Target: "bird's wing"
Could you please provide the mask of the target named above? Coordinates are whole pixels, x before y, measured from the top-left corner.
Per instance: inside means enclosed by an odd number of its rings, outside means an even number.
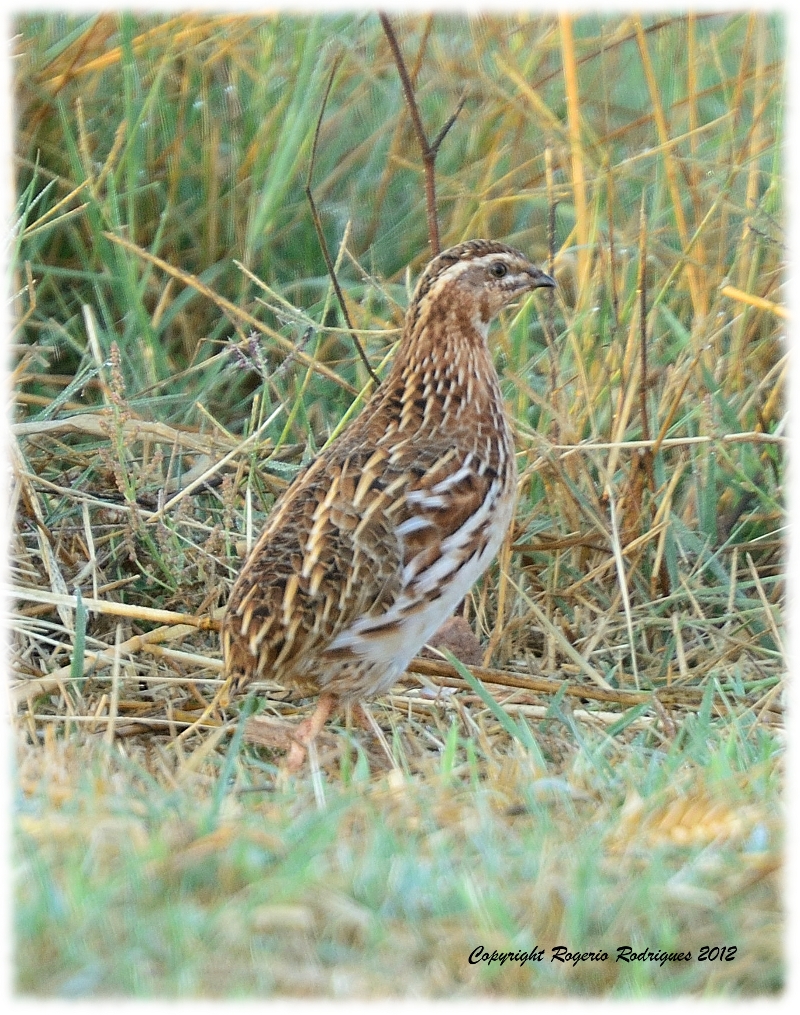
[[[320,456],[288,489],[277,505],[234,586],[223,623],[223,639],[229,670],[240,671],[247,680],[280,672],[282,680],[291,683],[293,670],[301,660],[311,661],[359,617],[384,613],[400,594],[403,569],[402,550],[393,520],[387,510],[391,494],[385,495],[385,476],[378,476],[379,456],[354,450],[343,457]]]
[[[342,445],[321,456],[290,486],[277,505],[232,591],[223,625],[223,640],[229,672],[240,673],[239,688],[251,680],[279,674],[283,683],[303,684],[305,674],[316,681],[322,658],[329,661],[361,658],[373,643],[377,654],[404,656],[408,638],[410,655],[421,647],[420,635],[444,620],[497,550],[497,500],[509,497],[508,479],[470,453],[452,449],[439,453],[410,443],[366,448]],[[453,603],[440,611],[436,605],[446,586]]]

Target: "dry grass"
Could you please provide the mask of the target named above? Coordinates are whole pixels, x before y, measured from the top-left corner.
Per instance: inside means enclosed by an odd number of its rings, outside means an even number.
[[[506,315],[494,333],[505,392],[517,426],[521,482],[515,531],[463,610],[484,649],[483,668],[421,658],[394,692],[372,707],[386,744],[347,723],[322,738],[312,771],[296,784],[276,779],[276,750],[243,743],[239,711],[209,711],[221,674],[215,627],[237,567],[276,494],[360,405],[371,383],[330,286],[302,190],[322,92],[334,57],[343,53],[321,129],[313,189],[351,316],[372,367],[383,373],[408,294],[404,270],[426,260],[425,205],[419,159],[391,52],[375,15],[321,19],[30,17],[18,22],[18,225],[16,237],[13,457],[14,700],[19,782],[18,988],[25,993],[67,995],[430,994],[752,994],[780,988],[779,805],[783,691],[783,338],[780,146],[782,69],[781,21],[747,14],[709,17],[394,19],[429,137],[468,94],[436,162],[442,242],[478,235],[504,236],[551,267],[560,287]],[[470,966],[467,956],[480,941],[490,948],[608,948],[606,964]],[[663,967],[612,962],[617,945],[668,948],[737,945],[736,961]],[[272,683],[258,688],[259,719],[295,719],[309,707]]]

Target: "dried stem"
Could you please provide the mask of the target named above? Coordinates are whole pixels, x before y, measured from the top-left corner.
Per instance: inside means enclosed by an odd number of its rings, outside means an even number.
[[[647,394],[649,386],[647,347],[647,285],[646,270],[647,248],[647,224],[644,194],[640,208],[638,293],[640,304],[640,363],[639,396],[642,436],[644,440],[650,440],[650,430],[647,403]],[[642,457],[642,462],[650,494],[651,524],[655,519],[657,509],[655,498],[656,485],[654,465],[655,456],[652,449],[642,449],[639,453]],[[657,575],[653,574],[653,582],[657,578],[662,596],[668,596],[670,589],[670,581],[666,561],[662,558],[659,564]]]
[[[620,315],[619,298],[617,288],[614,220],[615,206],[614,201],[615,195],[613,177],[610,165],[606,165],[608,237],[608,245],[610,289],[613,310],[614,328],[615,334],[619,326]]]
[[[671,131],[664,109],[661,95],[647,44],[641,20],[637,15],[634,21],[642,65],[651,99],[653,118],[658,134],[659,143],[664,152],[664,163],[668,188],[670,192],[676,225],[684,253],[688,253],[690,239],[702,249],[699,229],[691,238],[683,207],[683,191],[678,175],[678,164],[669,142]],[[704,282],[699,264],[703,264],[700,253],[697,261],[686,261],[685,267],[695,318],[704,318],[708,310],[707,286]]]
[[[366,249],[371,246],[378,229],[381,213],[389,187],[391,178],[390,169],[396,159],[401,143],[404,131],[404,123],[398,118],[393,133],[386,159],[386,164],[376,196],[371,219],[365,235],[364,245]],[[411,83],[415,86],[422,65],[433,24],[433,14],[428,14],[425,21],[419,46],[410,75]]]
[[[396,64],[422,156],[425,181],[426,199],[429,239],[432,252],[435,256],[441,249],[437,210],[435,180],[435,162],[441,144],[458,117],[466,99],[466,92],[461,96],[455,110],[439,132],[433,142],[429,142],[423,126],[419,110],[415,99],[414,88],[403,58],[394,30],[386,13],[380,12],[379,16]]]
[[[552,277],[554,273],[555,251],[556,211],[558,202],[555,195],[553,172],[553,149],[548,145],[545,150],[545,167],[548,204],[548,272]],[[550,289],[547,294],[549,312],[543,319],[543,330],[548,349],[550,376],[551,397],[555,400],[558,387],[558,365],[555,347],[556,338],[552,324],[555,305],[555,289]],[[560,425],[558,414],[553,413],[553,438],[557,443],[560,438]]]
[[[305,194],[310,206],[314,225],[326,265],[335,293],[355,347],[365,367],[376,386],[380,384],[380,379],[372,367],[352,323],[336,273],[335,267],[325,239],[321,221],[313,196],[311,186],[321,125],[334,78],[341,61],[341,54],[334,62],[327,84],[315,130],[307,179],[305,187]]]
[[[577,66],[572,28],[573,15],[565,12],[560,14],[561,45],[566,95],[567,117],[575,216],[575,224],[578,248],[577,252],[578,268],[578,295],[588,290],[591,265],[589,245],[589,214],[586,179],[581,136],[581,118]]]
[[[639,266],[638,293],[640,305],[640,354],[641,372],[639,390],[640,411],[643,440],[650,440],[647,404],[648,370],[647,351],[647,297],[646,274],[647,238],[647,227],[644,196],[643,195],[640,211],[639,246]]]

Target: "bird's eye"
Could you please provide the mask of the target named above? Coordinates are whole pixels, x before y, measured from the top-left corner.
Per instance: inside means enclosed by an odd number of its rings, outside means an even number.
[[[496,278],[501,278],[505,276],[508,270],[506,265],[501,262],[494,262],[490,268],[490,273]]]

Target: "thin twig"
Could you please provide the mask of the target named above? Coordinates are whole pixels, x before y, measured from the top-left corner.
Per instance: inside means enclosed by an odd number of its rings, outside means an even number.
[[[617,290],[614,221],[615,206],[614,202],[615,194],[613,182],[613,175],[609,164],[606,168],[606,181],[608,232],[610,289],[613,312],[613,331],[616,332],[620,321],[619,298]]]
[[[315,130],[305,190],[305,194],[310,206],[314,225],[326,265],[327,270],[343,315],[348,327],[354,345],[365,367],[376,386],[380,384],[380,379],[372,367],[352,323],[336,273],[335,266],[329,252],[320,217],[313,196],[311,186],[321,125],[334,78],[342,59],[341,53],[334,61],[323,98]]]
[[[612,484],[608,482],[606,493],[610,516],[611,526],[610,532],[613,556],[617,571],[620,591],[622,596],[625,619],[628,635],[630,655],[635,686],[639,691],[640,685],[631,606],[620,535]]]
[[[648,373],[647,346],[647,294],[646,271],[647,245],[647,225],[645,207],[645,198],[643,193],[640,211],[639,248],[639,265],[638,292],[640,307],[639,327],[640,331],[640,355],[641,373],[639,387],[640,412],[643,437],[646,441],[650,439],[647,403]]]
[[[375,198],[370,222],[366,231],[364,243],[365,249],[369,249],[372,245],[380,223],[382,209],[388,192],[392,176],[390,169],[396,161],[404,133],[404,122],[398,117],[384,162],[385,166]],[[423,62],[433,25],[434,14],[428,14],[425,19],[418,48],[410,75],[411,82],[415,86]]]
[[[556,211],[558,202],[555,196],[552,147],[548,145],[545,149],[545,171],[548,206],[548,272],[552,277],[554,273],[556,233]],[[555,308],[555,289],[551,288],[546,292],[550,311],[542,318],[543,330],[547,346],[550,370],[550,388],[551,398],[555,400],[558,387],[558,364],[555,346],[556,338],[552,322]],[[554,441],[560,440],[561,431],[558,413],[554,412],[552,418],[552,432]]]
[[[642,435],[645,440],[650,440],[650,428],[647,401],[649,386],[648,359],[648,337],[647,333],[648,315],[647,284],[647,223],[645,205],[645,197],[643,193],[640,210],[638,295],[640,303],[640,365],[639,394]],[[649,502],[652,526],[657,510],[656,502],[655,453],[651,447],[639,450],[649,490]],[[660,588],[660,594],[664,597],[668,596],[670,591],[670,580],[666,560],[662,557],[657,577]]]
[[[106,743],[112,747],[114,740],[115,725],[117,720],[119,704],[119,676],[121,656],[122,634],[122,623],[117,623],[116,627],[115,644],[112,667],[112,690],[109,704],[108,721],[105,736]]]
[[[441,249],[437,210],[435,179],[435,162],[440,146],[459,115],[466,100],[466,91],[460,98],[455,110],[445,123],[433,142],[429,142],[423,126],[412,83],[399,44],[388,16],[380,11],[379,17],[391,49],[401,82],[422,156],[425,181],[429,241],[433,255],[437,255]]]
[[[579,295],[588,289],[591,267],[589,209],[581,134],[580,94],[579,89],[576,58],[572,27],[574,15],[563,11],[559,16],[561,47],[566,96],[567,120],[577,241],[577,291]]]
[[[393,770],[398,770],[400,767],[394,757],[385,735],[376,720],[370,708],[365,702],[360,702],[359,706],[362,713],[371,727],[386,755]]]
[[[701,688],[663,687],[652,690],[631,691],[609,687],[607,690],[593,685],[528,675],[492,668],[469,666],[470,672],[482,682],[552,694],[558,693],[566,685],[563,692],[568,696],[608,702],[616,702],[627,707],[648,702],[657,697],[663,703],[682,704],[691,707],[698,707],[702,701],[704,692]],[[450,663],[416,656],[408,666],[408,672],[426,676],[445,686],[464,687],[465,683]]]
[[[656,449],[711,444],[743,443],[788,444],[788,438],[781,434],[775,434],[753,431],[715,436],[709,435],[701,435],[676,438],[668,438],[644,441],[645,440],[600,442],[587,442],[575,444],[550,444],[550,450],[565,452],[562,459],[575,452],[619,449],[624,450],[637,450],[643,448],[651,448]]]
[[[463,92],[458,101],[456,108],[444,125],[432,143],[430,144],[429,149],[435,159],[441,145],[447,134],[455,123],[466,101],[467,93]]]
[[[222,610],[215,611],[214,615],[205,614],[198,616],[186,613],[155,609],[135,604],[121,603],[84,597],[82,601],[87,612],[91,612],[129,618],[135,620],[168,625],[185,625],[202,630],[212,630],[218,627],[217,613],[221,617]],[[12,598],[51,605],[55,608],[76,609],[76,596],[51,592],[47,590],[13,585],[6,589]]]

